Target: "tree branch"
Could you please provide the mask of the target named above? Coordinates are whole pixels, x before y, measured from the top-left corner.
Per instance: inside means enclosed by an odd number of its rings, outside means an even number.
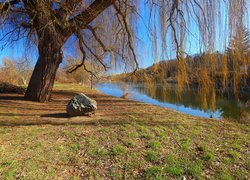
[[[0,7],[1,13],[0,14],[1,14],[6,11],[8,11],[9,8],[14,5],[19,3],[21,1],[19,0],[13,0],[11,1],[7,1],[3,3],[0,3]]]
[[[92,21],[101,13],[111,5],[113,4],[115,0],[95,0],[89,7],[80,14],[71,19],[70,22],[71,25],[70,26],[71,34],[73,30],[73,33],[77,31],[78,29],[82,29]]]
[[[31,23],[26,22],[22,22],[21,25],[23,28],[32,28],[33,24]]]
[[[66,73],[71,73],[75,71],[79,68],[83,66],[84,70],[89,73],[96,78],[97,78],[95,74],[92,71],[88,70],[86,66],[85,67],[86,53],[83,47],[84,42],[82,37],[80,33],[78,32],[77,31],[76,35],[78,39],[79,43],[80,51],[81,51],[83,56],[82,61],[80,64],[76,65],[70,69],[66,71],[68,72]]]
[[[123,24],[125,29],[125,31],[127,35],[128,40],[128,44],[129,48],[132,53],[134,61],[136,66],[134,72],[137,71],[138,67],[139,69],[139,65],[136,57],[135,51],[133,45],[133,40],[132,33],[126,20],[126,13],[123,13],[119,7],[114,2],[114,7],[116,10],[119,16],[120,15],[122,19],[121,26],[123,22]],[[119,17],[118,15],[118,19],[119,21]]]

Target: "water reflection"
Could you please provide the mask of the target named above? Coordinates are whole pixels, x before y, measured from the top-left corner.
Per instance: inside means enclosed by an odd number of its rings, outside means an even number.
[[[250,96],[250,94],[248,93],[241,94],[239,102],[231,97],[227,97],[220,95],[216,95],[216,102],[215,99],[215,95],[208,99],[204,108],[204,102],[202,102],[202,98],[201,94],[196,91],[191,89],[183,91],[181,95],[180,94],[176,94],[175,87],[170,87],[166,85],[158,84],[128,84],[124,85],[123,83],[102,83],[96,85],[96,88],[102,92],[113,96],[120,97],[125,93],[129,93],[129,98],[137,101],[141,101],[147,103],[161,106],[173,109],[184,113],[207,118],[211,117],[220,119],[221,117],[228,118],[238,119],[239,118],[245,103]]]

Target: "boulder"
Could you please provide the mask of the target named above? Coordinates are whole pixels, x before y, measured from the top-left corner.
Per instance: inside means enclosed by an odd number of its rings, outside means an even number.
[[[97,109],[97,105],[96,101],[90,98],[82,93],[80,93],[72,98],[67,105],[67,107],[66,109],[69,116],[84,116],[93,114]]]

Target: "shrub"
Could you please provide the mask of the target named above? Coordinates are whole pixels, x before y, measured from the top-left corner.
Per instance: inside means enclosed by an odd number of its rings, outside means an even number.
[[[0,83],[0,93],[18,93],[22,94],[25,93],[25,88],[8,83],[4,82],[2,83]]]

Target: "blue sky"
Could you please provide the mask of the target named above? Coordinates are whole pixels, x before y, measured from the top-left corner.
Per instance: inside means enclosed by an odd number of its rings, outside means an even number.
[[[149,38],[147,29],[143,22],[147,23],[149,16],[148,9],[141,5],[139,10],[143,19],[139,18],[138,29],[138,35],[140,42],[137,47],[137,57],[141,68],[142,67],[147,67],[153,64],[156,56],[154,57],[152,44]],[[198,28],[193,20],[191,20],[188,27],[190,32],[186,36],[186,52],[191,55],[199,53],[202,51],[200,47],[201,47],[199,36],[199,32]],[[9,46],[2,50],[0,48],[0,67],[2,64],[2,59],[5,57],[10,59],[14,59],[23,58],[25,53],[25,44],[23,40],[20,41],[11,46]],[[220,32],[215,35],[217,40],[215,44],[216,50],[223,51],[223,50],[227,44],[227,40],[222,41],[221,39],[227,39],[222,35],[226,36],[228,34]],[[35,47],[27,50],[27,54],[34,64],[36,62],[38,54]],[[74,52],[71,47],[74,41],[70,39],[65,46],[66,51],[64,53],[64,57],[70,54],[70,55],[75,56]],[[170,59],[175,57],[174,51],[168,50],[167,55],[169,56],[161,57],[161,48],[158,48],[158,61],[164,59]],[[227,28],[225,21],[226,15],[226,10],[225,6],[221,6],[221,12],[223,17],[223,14],[225,18],[217,25],[223,27],[222,30]],[[247,24],[249,28],[250,18],[248,15]],[[172,44],[168,40],[167,45]],[[161,47],[160,41],[157,47]],[[250,3],[248,2],[247,6],[249,7]],[[4,31],[4,29],[1,30]],[[157,37],[160,38],[160,36]]]

